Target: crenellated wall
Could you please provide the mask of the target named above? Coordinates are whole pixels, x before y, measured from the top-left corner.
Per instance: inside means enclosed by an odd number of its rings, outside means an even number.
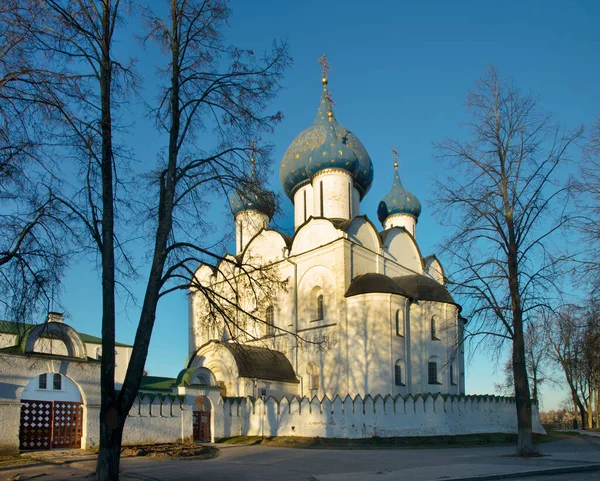
[[[225,398],[223,404],[224,413],[223,437],[243,435],[327,437],[349,438],[430,436],[482,433],[517,433],[517,419],[514,399],[492,396],[473,396],[433,395],[427,394],[390,397],[371,396],[340,399],[337,395],[333,401],[328,398],[278,398],[271,397],[266,400],[250,398]],[[542,434],[546,433],[539,420],[539,412],[534,405],[533,432]],[[215,433],[216,438],[221,433]]]
[[[167,443],[176,443],[184,441],[191,441],[192,431],[192,418],[190,406],[186,406],[186,397],[169,394],[139,393],[129,413],[123,433],[122,445]]]

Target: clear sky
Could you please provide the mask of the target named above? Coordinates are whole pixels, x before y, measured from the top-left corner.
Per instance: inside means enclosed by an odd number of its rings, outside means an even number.
[[[375,177],[371,190],[361,204],[361,211],[377,224],[376,206],[391,186],[393,145],[397,145],[400,156],[400,173],[405,187],[418,196],[424,208],[417,229],[417,240],[424,256],[435,252],[445,234],[432,213],[431,178],[444,174],[432,156],[432,142],[463,135],[459,125],[467,119],[464,105],[467,92],[492,64],[505,76],[513,78],[518,87],[540,94],[542,107],[570,127],[589,126],[600,113],[600,28],[600,1],[507,1],[295,0],[235,0],[231,2],[233,12],[226,38],[233,44],[260,52],[275,38],[288,40],[294,61],[282,82],[284,89],[271,107],[284,112],[285,118],[269,141],[276,145],[269,186],[281,195],[283,215],[275,221],[287,229],[293,224],[292,205],[283,194],[279,182],[278,164],[290,141],[312,122],[319,102],[321,72],[316,60],[325,52],[332,68],[329,85],[339,123],[352,130],[366,147],[374,163]],[[187,299],[181,292],[164,299],[159,306],[147,367],[150,375],[175,376],[184,367],[188,346],[187,336],[188,316]],[[82,332],[100,336],[101,307],[99,274],[92,259],[82,259],[66,273],[61,300],[71,325]],[[137,105],[132,108],[132,135],[126,141],[133,150],[141,169],[152,169],[158,150],[166,145],[166,139],[157,136]],[[467,366],[467,393],[493,393],[493,383],[502,377],[486,352],[480,351]],[[120,342],[132,342],[135,334],[137,309],[131,302],[122,302],[119,312],[117,334]],[[141,96],[152,101],[153,62],[156,58],[150,51],[138,55],[138,69],[145,82]],[[219,199],[207,215],[222,229],[220,233],[231,233],[234,223]],[[554,408],[565,396],[565,392],[545,390],[543,402],[546,409]],[[122,46],[133,49],[133,30],[122,34]],[[131,288],[141,296],[142,275],[140,285],[132,284]]]

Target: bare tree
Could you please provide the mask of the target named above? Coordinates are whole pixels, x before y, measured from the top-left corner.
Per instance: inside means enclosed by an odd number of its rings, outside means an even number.
[[[549,373],[552,360],[549,350],[548,341],[545,331],[541,322],[534,321],[527,324],[524,335],[525,351],[527,374],[532,400],[540,402],[540,387],[549,382],[554,382]],[[512,364],[512,360],[508,359],[503,369],[505,378],[503,382],[494,385],[496,391],[507,396],[514,396],[514,380]]]
[[[594,410],[598,412],[598,405],[600,370],[600,325],[597,304],[593,302],[585,308],[574,306],[565,306],[550,316],[546,322],[545,331],[551,347],[554,360],[563,370],[570,392],[573,404],[579,413],[582,428],[592,427]]]
[[[68,216],[60,207],[55,194],[60,186],[55,175],[56,165],[48,147],[49,139],[43,124],[47,118],[47,85],[57,79],[36,63],[32,39],[32,26],[41,14],[40,6],[16,0],[6,0],[0,7],[0,262],[0,279],[2,314],[19,322],[27,322],[51,308],[58,293],[60,278],[67,256]]]
[[[258,139],[282,117],[280,113],[264,114],[268,103],[278,90],[283,70],[290,63],[286,45],[276,44],[262,56],[224,44],[221,32],[231,13],[224,0],[170,0],[167,19],[132,6],[134,14],[143,13],[150,28],[146,40],[157,40],[168,61],[162,68],[164,83],[157,107],[152,109],[158,131],[167,137],[168,146],[143,188],[125,189],[126,156],[116,113],[121,105],[130,101],[130,95],[136,84],[130,63],[121,61],[116,54],[114,39],[124,17],[120,0],[29,0],[41,17],[31,18],[27,37],[47,69],[44,104],[48,111],[57,148],[78,167],[81,184],[75,184],[57,200],[77,220],[99,256],[102,282],[102,349],[105,354],[114,352],[116,307],[115,290],[120,281],[116,264],[119,257],[128,262],[121,244],[120,216],[129,212],[146,219],[151,261],[132,353],[123,386],[118,393],[114,387],[115,359],[103,354],[101,365],[100,446],[96,473],[99,480],[118,480],[120,449],[124,425],[139,388],[160,298],[173,290],[187,289],[198,262],[219,257],[204,239],[207,225],[204,219],[207,197],[227,195],[248,180],[250,139]],[[267,161],[269,148],[262,148],[257,151],[260,166]]]
[[[597,292],[600,282],[600,263],[599,259],[600,251],[600,117],[590,129],[587,143],[583,148],[579,174],[574,184],[578,197],[579,209],[582,214],[575,225],[583,235],[584,245],[583,252],[578,252],[580,262],[579,271],[584,274],[583,278],[593,286],[593,292]]]
[[[439,159],[447,164],[445,170],[452,175],[436,183],[438,211],[453,231],[445,246],[456,266],[449,277],[457,294],[465,299],[465,305],[471,312],[468,334],[484,335],[501,343],[506,340],[511,342],[514,383],[518,422],[518,455],[526,455],[535,452],[532,442],[531,396],[527,376],[524,333],[525,325],[538,309],[549,302],[554,288],[557,263],[551,252],[552,240],[567,223],[566,200],[568,187],[561,176],[568,149],[582,132],[566,132],[539,110],[537,100],[503,79],[493,67],[467,97],[467,107],[473,119],[467,124],[471,135],[468,141],[448,139],[436,146]]]

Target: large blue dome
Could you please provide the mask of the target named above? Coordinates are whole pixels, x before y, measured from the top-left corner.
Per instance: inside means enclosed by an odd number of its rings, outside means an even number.
[[[377,214],[382,225],[388,217],[395,214],[407,214],[418,218],[421,212],[421,206],[420,202],[415,195],[405,189],[403,186],[399,176],[397,162],[394,166],[395,172],[392,188],[379,204]]]
[[[280,178],[281,184],[287,196],[293,201],[293,196],[298,189],[310,181],[311,177],[319,171],[328,168],[341,168],[350,172],[361,199],[365,196],[371,186],[373,179],[373,164],[365,148],[358,138],[350,131],[337,123],[332,111],[329,94],[325,84],[317,114],[312,125],[300,133],[292,142],[283,156],[280,168]]]

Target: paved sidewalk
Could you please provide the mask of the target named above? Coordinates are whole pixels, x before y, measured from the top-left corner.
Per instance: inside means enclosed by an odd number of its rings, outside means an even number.
[[[196,480],[200,477],[213,481],[260,481],[282,478],[288,481],[393,481],[408,480],[415,481],[486,480],[530,476],[535,473],[544,474],[587,471],[586,479],[600,479],[600,438],[582,436],[541,445],[540,448],[546,456],[526,459],[513,457],[514,447],[484,447],[441,449],[328,450],[276,448],[263,446],[242,446],[216,445],[221,451],[219,457],[208,460],[179,460],[133,457],[121,459],[122,481],[146,480],[177,481]],[[92,480],[96,456],[77,450],[36,453],[43,461],[31,466],[9,467],[0,469],[0,481],[15,479],[23,481],[34,478],[38,481]]]

